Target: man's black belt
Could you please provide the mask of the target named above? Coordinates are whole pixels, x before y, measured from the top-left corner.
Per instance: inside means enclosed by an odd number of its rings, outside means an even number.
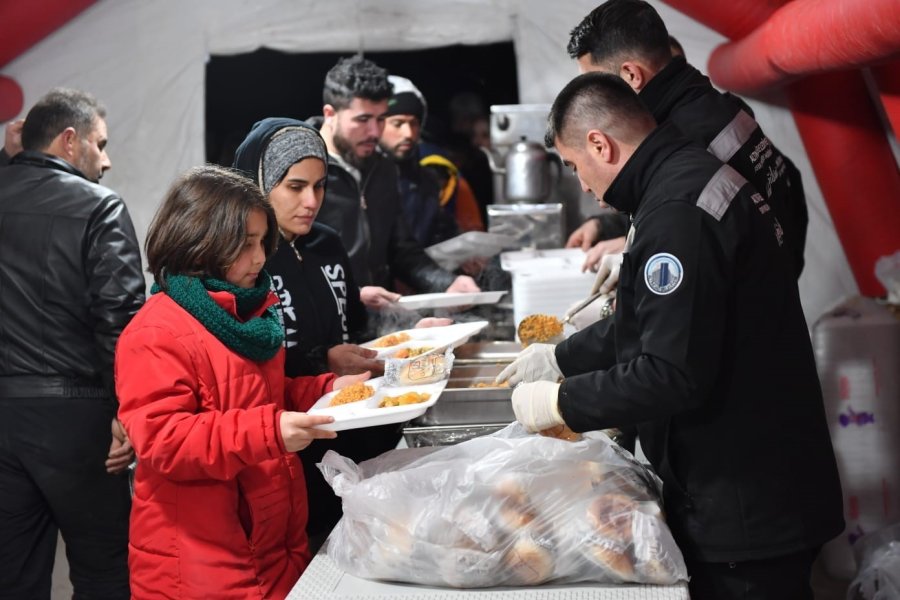
[[[109,398],[110,394],[103,386],[82,379],[53,376],[22,375],[0,377],[0,399],[9,398],[73,397],[71,398]]]

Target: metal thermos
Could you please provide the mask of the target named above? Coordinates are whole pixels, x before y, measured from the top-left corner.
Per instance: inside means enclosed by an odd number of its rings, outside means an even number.
[[[519,142],[515,143],[508,151],[505,161],[505,201],[510,202],[527,202],[540,203],[547,199],[551,194],[554,176],[558,177],[559,173],[553,173],[551,169],[555,156],[550,153],[539,143],[527,140],[526,136],[522,136]]]

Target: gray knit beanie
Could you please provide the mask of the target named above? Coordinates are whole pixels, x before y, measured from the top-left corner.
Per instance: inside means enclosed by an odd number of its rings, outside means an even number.
[[[325,143],[317,131],[308,127],[287,127],[276,132],[271,138],[264,152],[260,165],[260,181],[264,193],[267,197],[270,192],[284,176],[289,168],[294,164],[306,158],[318,158],[327,166],[327,149]]]

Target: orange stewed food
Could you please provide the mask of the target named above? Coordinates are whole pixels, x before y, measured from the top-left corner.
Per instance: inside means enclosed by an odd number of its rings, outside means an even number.
[[[404,332],[398,332],[400,333],[391,334],[384,336],[376,340],[372,345],[378,348],[384,348],[396,345],[411,339],[409,334]]]
[[[415,392],[408,392],[398,396],[385,396],[379,405],[379,407],[389,407],[407,405],[421,403],[426,401],[430,398],[430,394]]]

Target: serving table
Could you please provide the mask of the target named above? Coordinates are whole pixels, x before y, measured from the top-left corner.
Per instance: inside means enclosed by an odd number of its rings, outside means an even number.
[[[286,600],[386,600],[390,599],[407,600],[443,600],[447,599],[504,600],[689,600],[687,585],[683,583],[670,586],[588,584],[556,585],[548,584],[532,587],[502,587],[478,589],[457,589],[361,579],[340,570],[323,550],[316,555],[303,575],[289,594]]]

